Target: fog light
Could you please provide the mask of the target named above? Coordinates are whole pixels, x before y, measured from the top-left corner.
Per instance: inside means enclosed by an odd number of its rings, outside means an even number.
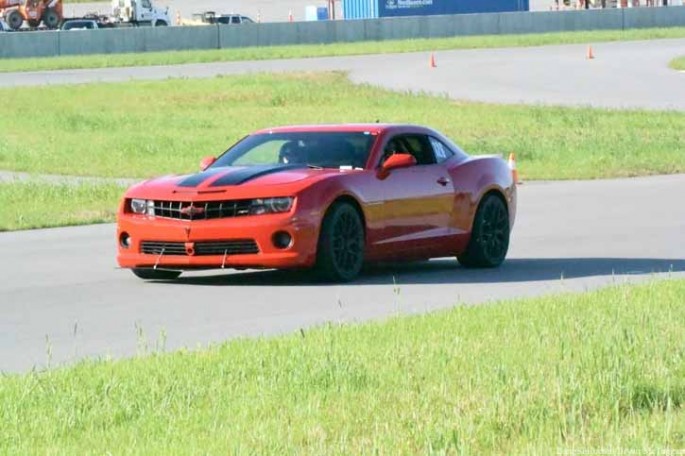
[[[121,247],[126,248],[126,249],[131,247],[131,245],[132,241],[130,235],[125,232],[120,235],[120,243]]]
[[[291,246],[293,241],[292,236],[288,233],[284,231],[280,231],[275,233],[272,237],[272,241],[275,247],[279,249],[285,249]]]

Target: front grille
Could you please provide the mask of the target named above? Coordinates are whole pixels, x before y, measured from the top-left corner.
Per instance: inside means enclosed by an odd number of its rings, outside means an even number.
[[[194,242],[194,256],[253,254],[259,253],[259,249],[255,241],[251,239],[235,239],[237,240],[208,241]],[[188,256],[184,242],[145,241],[141,241],[141,251],[144,254],[159,255],[175,255]]]
[[[192,202],[166,201],[154,201],[154,212],[155,216],[162,217],[185,220],[202,220],[233,217],[249,215],[251,200],[234,200],[230,201]]]
[[[245,239],[243,240],[217,241],[207,242],[199,242],[195,243],[195,255],[217,255],[252,254],[259,253],[259,249],[255,241],[250,239]]]
[[[185,243],[181,242],[146,241],[141,241],[141,252],[145,254],[164,255],[186,255]]]

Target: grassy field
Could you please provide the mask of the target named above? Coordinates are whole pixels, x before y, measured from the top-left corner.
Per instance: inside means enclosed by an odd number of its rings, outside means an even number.
[[[254,129],[282,124],[380,121],[418,123],[432,126],[445,133],[472,153],[517,153],[520,172],[525,179],[560,179],[609,177],[681,172],[685,171],[685,112],[612,111],[599,109],[496,105],[456,102],[444,98],[398,93],[350,83],[343,74],[324,74],[274,75],[262,74],[199,80],[176,80],[36,88],[28,90],[0,90],[7,109],[3,118],[4,133],[0,138],[0,169],[55,174],[138,177],[196,170],[201,157],[220,153],[233,142]]]
[[[113,220],[116,213],[118,201],[125,189],[117,185],[104,184],[100,185],[88,184],[75,185],[59,184],[50,184],[42,182],[15,182],[13,183],[0,183],[0,231],[49,227],[94,223]]]
[[[458,49],[535,46],[555,44],[589,43],[607,41],[677,38],[685,37],[685,27],[672,28],[569,32],[542,34],[481,36],[428,39],[363,42],[320,45],[303,45],[223,49],[127,54],[74,56],[22,59],[0,59],[0,72],[87,68],[162,65],[227,61],[298,58],[308,57],[353,55],[398,52],[431,51]]]
[[[677,70],[685,71],[685,56],[674,59],[670,64],[670,67]]]
[[[685,448],[685,280],[674,280],[639,286],[619,286],[583,295],[567,295],[473,307],[462,307],[429,315],[395,318],[387,322],[350,326],[331,325],[276,338],[235,341],[201,351],[157,354],[116,362],[89,362],[59,370],[0,377],[1,423],[0,454],[21,454],[257,454],[557,454],[561,450],[620,449],[638,454]]]

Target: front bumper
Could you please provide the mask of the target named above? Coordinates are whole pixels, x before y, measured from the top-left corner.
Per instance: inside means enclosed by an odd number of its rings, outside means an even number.
[[[267,268],[294,268],[311,266],[315,263],[318,234],[318,224],[314,221],[291,214],[262,215],[191,221],[124,213],[119,213],[117,231],[118,264],[124,268],[138,268],[155,267],[178,270],[228,267]],[[258,253],[245,253],[209,255],[196,253],[195,243],[222,242],[231,242],[240,240],[254,240],[258,248]],[[143,245],[144,241],[162,243],[181,243],[186,252],[143,253]],[[276,232],[287,232],[292,238],[292,244],[286,248],[277,248],[274,244],[273,237]],[[129,243],[127,248],[122,242],[123,236],[129,236]]]

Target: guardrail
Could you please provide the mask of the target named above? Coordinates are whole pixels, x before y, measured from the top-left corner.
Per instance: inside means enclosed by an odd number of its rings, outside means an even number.
[[[175,27],[152,27],[23,33],[0,33],[0,58],[44,57],[49,56],[122,53],[200,49],[212,49],[299,44],[316,44],[341,42],[458,36],[536,33],[567,31],[685,26],[685,6],[670,7],[547,12],[523,12],[389,18],[360,20],[254,24]]]

